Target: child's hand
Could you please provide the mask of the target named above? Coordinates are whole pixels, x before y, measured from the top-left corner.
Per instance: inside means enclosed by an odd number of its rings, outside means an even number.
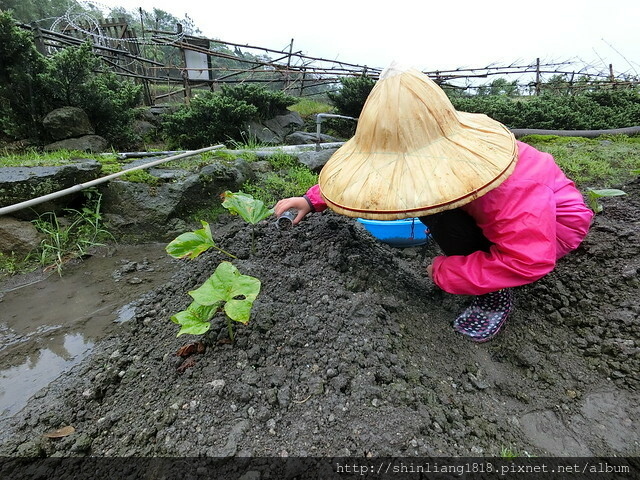
[[[282,215],[285,212],[290,209],[295,209],[299,212],[292,223],[295,225],[299,223],[307,214],[311,212],[311,208],[305,198],[301,197],[291,197],[278,201],[274,208],[274,214],[278,217]]]
[[[433,281],[433,271],[432,273],[433,265],[431,264],[429,265],[428,265],[426,269],[427,273],[427,274],[432,281]]]

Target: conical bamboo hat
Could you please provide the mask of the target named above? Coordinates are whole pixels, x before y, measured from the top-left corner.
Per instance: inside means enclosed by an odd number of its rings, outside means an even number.
[[[333,154],[321,171],[319,178],[320,190],[329,207],[337,212],[348,216],[379,220],[391,220],[427,215],[464,205],[496,187],[512,173],[517,159],[517,147],[513,134],[502,124],[484,115],[456,111],[446,95],[437,84],[420,72],[412,69],[403,70],[393,65],[384,71],[366,101],[359,119],[355,135]]]

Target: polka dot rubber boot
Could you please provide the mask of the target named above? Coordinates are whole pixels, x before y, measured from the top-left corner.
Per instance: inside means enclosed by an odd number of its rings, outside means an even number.
[[[475,297],[472,303],[460,316],[456,318],[453,325],[455,330],[476,342],[485,342],[492,339],[501,329],[514,306],[514,297],[512,289],[508,288]]]

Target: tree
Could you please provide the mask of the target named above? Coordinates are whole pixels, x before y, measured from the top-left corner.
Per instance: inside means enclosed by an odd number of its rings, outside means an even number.
[[[63,15],[70,7],[79,5],[75,0],[0,0],[0,10],[10,11],[14,19],[20,22],[25,23],[35,22],[43,28],[49,28],[55,19]]]
[[[481,96],[488,96],[496,95],[512,97],[515,96],[519,96],[520,94],[516,80],[510,82],[502,78],[494,79],[490,84],[479,86],[477,94]]]
[[[39,76],[46,70],[46,61],[36,50],[30,33],[16,27],[14,19],[10,13],[0,12],[0,131],[5,135],[16,138],[35,137],[40,133],[39,120],[42,115],[42,105],[33,98],[44,88]]]

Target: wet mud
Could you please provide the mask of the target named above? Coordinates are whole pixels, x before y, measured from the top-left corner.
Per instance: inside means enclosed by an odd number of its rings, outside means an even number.
[[[106,332],[79,361],[49,385],[37,391],[23,409],[2,417],[0,454],[11,456],[166,456],[178,457],[283,456],[499,456],[505,448],[522,456],[640,456],[640,396],[640,304],[638,300],[640,257],[640,182],[622,186],[627,196],[603,199],[604,211],[596,216],[592,230],[580,248],[559,262],[555,271],[538,282],[516,289],[516,310],[503,333],[487,344],[473,344],[452,330],[451,321],[469,303],[469,297],[448,295],[429,282],[424,268],[439,251],[432,243],[413,248],[395,248],[376,241],[356,221],[327,212],[312,215],[295,228],[281,232],[270,221],[257,226],[257,253],[251,253],[251,228],[236,217],[224,218],[212,228],[218,245],[239,257],[233,262],[241,273],[258,277],[263,284],[248,324],[236,326],[236,343],[226,343],[227,327],[220,317],[204,337],[176,336],[178,328],[169,318],[191,302],[187,292],[200,285],[226,257],[212,250],[193,260],[173,263],[170,278],[154,287],[150,283],[134,307],[131,319]],[[75,433],[58,439],[42,437],[45,432],[71,425]],[[182,346],[199,341],[205,346],[185,358],[176,354]],[[69,275],[87,279],[88,263]],[[48,298],[59,300],[68,295],[61,290]],[[113,286],[108,281],[101,295],[107,295]]]
[[[133,318],[136,304],[142,295],[168,280],[175,270],[175,262],[166,255],[163,243],[142,245],[115,245],[95,248],[83,258],[64,265],[61,276],[53,268],[8,278],[0,283],[0,411],[3,417],[17,412],[25,405],[28,399],[86,357],[100,339],[117,332],[120,324]]]

